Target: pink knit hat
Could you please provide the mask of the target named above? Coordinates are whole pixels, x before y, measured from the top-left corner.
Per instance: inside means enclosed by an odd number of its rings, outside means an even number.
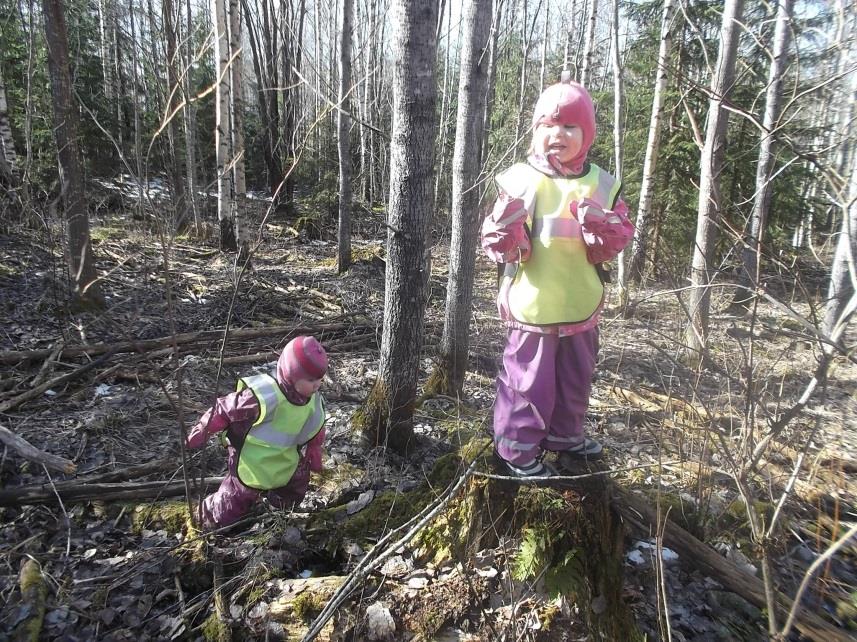
[[[292,383],[299,379],[314,380],[323,377],[328,368],[328,360],[325,350],[313,336],[298,336],[290,341],[284,348],[278,360],[277,373],[280,382],[286,381]]]
[[[580,84],[572,81],[556,83],[544,90],[536,103],[533,116],[533,128],[542,122],[576,125],[581,128],[583,135],[582,147],[577,156],[567,163],[575,172],[579,172],[582,167],[596,134],[596,125],[594,105],[588,91]]]

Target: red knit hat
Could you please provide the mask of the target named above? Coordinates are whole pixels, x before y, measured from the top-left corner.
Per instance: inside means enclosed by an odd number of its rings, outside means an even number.
[[[314,380],[323,377],[328,368],[328,360],[325,350],[313,336],[300,336],[291,340],[284,348],[279,358],[277,368],[278,379],[282,382],[287,381],[293,384],[297,379]]]

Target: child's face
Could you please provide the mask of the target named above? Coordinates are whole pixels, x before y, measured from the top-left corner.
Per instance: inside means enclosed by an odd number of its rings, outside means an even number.
[[[300,395],[307,398],[313,395],[320,387],[322,383],[323,377],[315,379],[299,378],[293,382],[293,386],[296,392]]]
[[[583,144],[583,132],[580,126],[542,119],[534,130],[533,147],[535,152],[554,157],[562,164],[570,163],[580,152]]]

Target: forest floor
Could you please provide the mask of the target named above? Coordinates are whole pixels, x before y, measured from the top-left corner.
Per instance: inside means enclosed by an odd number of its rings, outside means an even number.
[[[489,437],[494,383],[505,334],[494,307],[495,267],[479,257],[471,336],[471,365],[461,401],[439,396],[423,400],[415,415],[416,453],[407,459],[368,444],[351,428],[351,417],[376,377],[383,308],[384,226],[376,212],[355,214],[354,266],[341,277],[335,270],[336,245],[330,238],[310,240],[295,231],[295,219],[272,218],[236,291],[234,257],[220,253],[214,238],[182,237],[168,251],[144,224],[101,212],[92,221],[94,248],[106,303],[103,311],[71,311],[65,303],[62,252],[48,234],[17,227],[0,234],[1,353],[47,350],[0,362],[0,423],[38,448],[75,462],[74,475],[49,470],[5,449],[0,464],[0,638],[27,639],[22,629],[43,613],[41,640],[298,639],[348,574],[359,580],[318,639],[383,640],[596,640],[588,615],[604,611],[603,598],[584,603],[581,590],[553,597],[543,577],[520,578],[521,532],[504,531],[461,554],[437,543],[442,513],[435,518],[435,539],[419,536],[401,545],[381,538],[406,521],[400,510],[428,487],[439,493],[447,481],[436,463],[467,439]],[[711,344],[714,367],[701,372],[687,365],[678,346],[684,318],[674,286],[661,283],[633,293],[636,314],[626,319],[609,306],[601,324],[601,350],[589,416],[589,433],[604,443],[612,481],[652,503],[750,576],[759,575],[758,553],[732,472],[750,416],[762,423],[797,402],[816,369],[820,352],[799,318],[813,320],[824,271],[803,269],[801,286],[785,268],[767,277],[766,287],[785,308],[763,300],[754,319],[724,313],[727,301],[714,296]],[[323,389],[329,412],[325,465],[302,505],[290,513],[264,509],[225,532],[200,536],[187,519],[179,419],[187,426],[240,376],[268,368],[293,331],[321,336],[333,366]],[[811,401],[766,451],[761,474],[753,478],[754,507],[769,521],[794,470],[798,470],[778,520],[771,550],[778,587],[792,596],[807,567],[855,520],[856,366],[838,358]],[[665,548],[658,564],[652,541],[629,528],[623,545],[624,600],[646,640],[767,640],[766,612],[701,570],[694,560]],[[804,603],[847,635],[857,623],[857,555],[852,541],[821,569],[804,597]],[[448,236],[437,234],[434,241],[422,382],[429,375],[443,320]],[[19,404],[20,394],[98,359],[61,348],[132,342],[89,369]],[[203,452],[187,453],[194,502],[199,499],[199,475],[216,476],[224,471],[223,449],[213,439]],[[375,545],[390,546],[383,563],[360,576],[360,563]],[[744,391],[749,357],[758,405],[748,414]],[[227,325],[234,331],[223,348],[222,331]],[[165,297],[165,264],[173,297]],[[180,335],[175,357],[169,338]],[[806,467],[793,465],[802,452]]]

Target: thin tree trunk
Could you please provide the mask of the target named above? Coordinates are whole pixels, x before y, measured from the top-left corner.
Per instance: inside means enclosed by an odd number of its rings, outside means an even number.
[[[17,165],[17,157],[8,111],[5,86],[1,68],[0,68],[0,163],[4,163],[8,171],[8,178],[10,180]]]
[[[350,128],[350,119],[348,115],[347,97],[351,84],[351,48],[353,0],[342,0],[342,17],[340,30],[339,87],[339,100],[340,108],[337,113],[337,128],[339,167],[338,249],[337,269],[340,274],[346,271],[351,265],[351,160],[349,134]]]
[[[501,23],[504,0],[494,0],[494,9],[492,21],[488,57],[488,75],[486,85],[486,98],[483,117],[483,138],[480,150],[480,167],[485,164],[488,153],[491,124],[492,107],[494,101],[499,29]]]
[[[134,0],[128,1],[132,56],[132,92],[134,148],[134,166],[137,190],[137,215],[142,218],[143,214],[144,191],[143,174],[142,131],[139,100],[140,89],[139,78],[139,48],[136,33],[136,19],[134,5]]]
[[[182,61],[177,47],[175,11],[173,0],[162,0],[162,8],[166,49],[166,64],[168,84],[167,101],[167,133],[169,145],[169,163],[174,213],[172,230],[180,230],[187,225],[187,209],[185,175],[182,166],[184,162],[182,145],[179,140],[178,128],[176,122],[182,112],[180,105],[181,99],[180,74],[177,68]]]
[[[777,5],[776,24],[773,45],[773,56],[769,70],[765,112],[763,118],[763,133],[760,144],[756,176],[756,189],[753,208],[749,223],[749,231],[742,254],[742,271],[734,302],[746,307],[752,298],[753,284],[758,282],[761,258],[761,244],[767,221],[772,193],[772,172],[775,159],[773,151],[774,135],[780,117],[782,97],[781,90],[790,44],[791,17],[793,0],[779,0]]]
[[[550,28],[550,1],[548,0],[546,7],[546,12],[543,35],[543,42],[541,58],[539,82],[539,90],[545,87],[546,60],[549,42]]]
[[[588,17],[583,55],[582,67],[580,77],[580,83],[585,86],[589,82],[592,71],[591,69],[594,52],[595,32],[596,28],[598,5],[598,0],[591,0],[590,12]]]
[[[687,346],[701,359],[704,355],[707,339],[711,292],[710,287],[714,277],[712,270],[717,233],[721,210],[720,175],[722,171],[729,112],[722,107],[730,95],[734,79],[744,0],[726,0],[720,33],[720,47],[711,82],[708,119],[705,142],[700,163],[700,181],[697,226],[691,270],[691,287],[688,304],[690,323],[686,336]]]
[[[111,32],[110,25],[111,0],[99,0],[98,5],[100,48],[103,79],[103,88],[104,96],[108,101],[113,100],[115,94],[112,71],[111,67],[112,49],[110,41],[110,36]]]
[[[465,5],[462,25],[463,43],[458,94],[458,105],[452,183],[452,225],[445,319],[440,351],[440,360],[435,370],[435,387],[444,394],[455,397],[460,394],[467,368],[475,263],[474,251],[477,243],[477,232],[480,219],[478,179],[480,172],[479,156],[480,142],[483,137],[484,108],[489,61],[488,50],[490,44],[491,0],[473,0]]]
[[[650,212],[652,206],[651,201],[657,165],[663,107],[669,78],[668,72],[672,40],[672,26],[674,11],[672,0],[664,0],[659,51],[658,56],[656,78],[640,192],[629,270],[631,279],[636,282],[642,282],[644,275]]]
[[[387,444],[397,451],[407,451],[412,445],[416,387],[423,341],[423,323],[430,272],[428,234],[433,208],[434,133],[436,129],[436,38],[437,0],[393,0],[392,11],[394,65],[393,72],[393,126],[390,147],[390,195],[388,215],[387,264],[385,275],[385,299],[379,375],[363,409],[362,427],[377,444]]]
[[[624,136],[623,121],[624,115],[623,111],[624,97],[623,72],[619,44],[619,0],[612,0],[612,57],[614,88],[614,121],[613,125],[614,153],[614,173],[617,180],[621,181],[623,176],[623,150]],[[627,305],[628,297],[627,280],[625,266],[625,254],[623,250],[617,257],[617,280],[619,303],[620,307],[624,309]]]
[[[442,86],[439,125],[437,138],[438,168],[435,178],[434,198],[435,202],[439,202],[440,183],[444,175],[444,168],[446,155],[447,131],[448,122],[447,115],[447,110],[449,102],[450,51],[452,47],[448,38],[452,29],[448,29],[445,40],[444,63],[444,70]],[[443,1],[441,0],[441,12],[437,27],[437,37],[439,43],[444,21],[443,7]],[[447,16],[447,25],[452,17]],[[451,4],[449,13],[451,16]]]
[[[231,134],[230,130],[231,120],[230,108],[231,100],[231,77],[229,67],[229,42],[226,9],[224,0],[213,0],[215,40],[215,54],[217,74],[216,87],[215,137],[218,193],[218,217],[220,232],[220,250],[233,252],[238,250],[235,209],[234,174],[229,167],[233,159],[231,152]]]
[[[832,266],[824,319],[822,328],[827,335],[843,332],[846,325],[854,313],[857,302],[855,295],[857,288],[855,281],[855,264],[857,264],[857,154],[851,153],[851,168],[849,184],[841,189],[837,201],[842,204],[843,215]],[[857,100],[857,73],[852,73],[850,92],[852,104]]]
[[[185,137],[186,201],[192,214],[195,229],[199,230],[200,223],[197,205],[197,186],[198,182],[196,164],[196,110],[194,98],[195,91],[192,80],[193,60],[193,29],[191,1],[186,0],[186,25],[184,37],[185,45],[185,69],[182,86],[185,100],[183,121]]]
[[[54,116],[54,135],[58,154],[61,190],[68,235],[67,258],[74,298],[86,304],[100,304],[102,300],[95,265],[89,232],[88,210],[84,196],[83,173],[78,148],[78,108],[74,98],[70,68],[66,23],[61,0],[42,0],[43,13]]]
[[[243,78],[242,25],[242,19],[239,0],[229,0],[228,10],[229,28],[229,54],[231,61],[230,75],[231,85],[231,103],[230,107],[231,121],[232,155],[234,162],[234,190],[236,201],[241,203],[246,195],[245,156],[245,148],[243,128],[244,117]]]

